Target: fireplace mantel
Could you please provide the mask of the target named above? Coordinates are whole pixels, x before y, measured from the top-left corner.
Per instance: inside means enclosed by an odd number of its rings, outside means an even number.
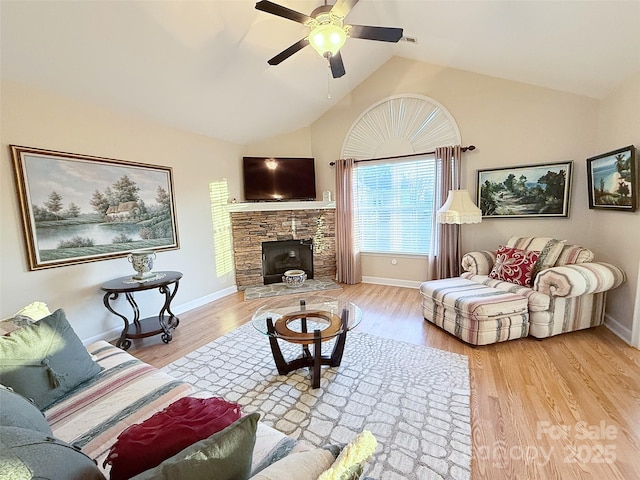
[[[335,209],[335,202],[331,201],[287,201],[279,202],[255,202],[231,203],[226,206],[228,212],[241,212],[264,211],[300,210]]]

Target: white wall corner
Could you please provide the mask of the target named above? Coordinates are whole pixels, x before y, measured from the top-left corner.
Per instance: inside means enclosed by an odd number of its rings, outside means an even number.
[[[639,262],[637,279],[636,284],[636,293],[634,305],[633,319],[632,323],[631,344],[634,348],[640,349],[640,262]]]
[[[609,315],[605,313],[605,321],[604,325],[611,331],[619,337],[628,344],[632,346],[632,334],[631,329],[623,325],[615,319]]]

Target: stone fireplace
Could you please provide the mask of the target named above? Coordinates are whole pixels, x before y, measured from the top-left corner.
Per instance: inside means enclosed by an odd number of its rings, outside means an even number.
[[[334,279],[336,274],[335,230],[335,209],[330,207],[314,208],[304,208],[307,204],[315,206],[320,202],[293,202],[298,208],[283,210],[277,208],[286,208],[286,204],[237,204],[230,207],[231,222],[237,287],[242,290],[248,286],[264,285],[262,260],[263,256],[262,246],[263,242],[288,241],[295,241],[299,244],[303,241],[312,243],[312,258],[313,274],[315,278],[327,278]],[[281,283],[281,275],[270,277]]]

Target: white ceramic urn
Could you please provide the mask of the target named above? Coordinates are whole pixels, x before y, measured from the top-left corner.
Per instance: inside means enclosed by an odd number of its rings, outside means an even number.
[[[154,275],[152,272],[153,264],[157,254],[152,250],[137,250],[132,252],[127,256],[128,260],[132,265],[137,274],[131,278],[136,280],[140,280],[148,278]]]

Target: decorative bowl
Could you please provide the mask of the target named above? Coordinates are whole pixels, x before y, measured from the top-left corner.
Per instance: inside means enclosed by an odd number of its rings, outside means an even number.
[[[286,283],[287,287],[294,288],[302,286],[304,282],[307,278],[307,274],[302,270],[288,270],[283,274],[282,281],[285,285]]]

